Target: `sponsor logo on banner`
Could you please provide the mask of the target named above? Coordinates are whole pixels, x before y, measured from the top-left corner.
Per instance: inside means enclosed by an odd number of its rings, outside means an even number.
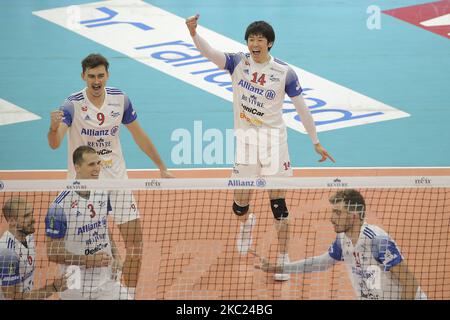
[[[195,47],[185,25],[185,17],[180,17],[143,1],[133,0],[113,0],[32,12],[38,16],[123,54],[135,60],[203,90],[232,102],[232,85],[229,72],[218,69],[216,65],[204,58]],[[317,131],[324,131],[407,117],[409,114],[304,70],[291,64],[292,69],[297,73],[305,85],[302,93],[316,123]],[[199,25],[198,31],[207,41],[223,52],[248,52],[247,46]],[[286,95],[283,110],[283,117],[287,125],[292,129],[302,133],[306,132],[290,99]],[[246,81],[239,84],[257,96],[263,95],[268,99],[275,99],[275,93],[254,87]]]
[[[0,190],[4,189],[4,185],[5,186],[3,182],[1,180],[0,183]]]
[[[342,181],[341,179],[337,178],[330,182],[327,183],[327,187],[331,187],[336,188],[334,187],[344,188],[348,187],[348,183]]]
[[[415,181],[415,185],[421,185],[425,186],[433,184],[431,183],[431,179],[427,177],[422,177],[420,178],[416,178]]]
[[[382,12],[386,14],[414,25],[428,31],[450,39],[450,1],[436,1],[438,2],[433,2],[410,6],[388,10]]]
[[[229,179],[228,182],[227,186],[230,187],[255,187],[262,188],[266,186],[266,180],[264,179],[259,178],[255,180],[249,180],[233,179]]]
[[[145,182],[145,188],[160,188],[161,186],[161,181],[153,179],[154,180],[146,181]]]
[[[82,184],[78,181],[75,181],[71,184],[73,185],[67,185],[66,188],[67,190],[76,191],[82,190],[86,190],[88,189],[86,185]]]
[[[262,188],[266,186],[266,180],[261,178],[260,179],[256,179],[256,185],[257,187],[261,187]]]

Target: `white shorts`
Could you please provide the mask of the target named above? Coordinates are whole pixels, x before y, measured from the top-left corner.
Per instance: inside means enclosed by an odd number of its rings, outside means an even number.
[[[234,178],[257,177],[262,176],[285,177],[293,176],[293,172],[291,167],[287,143],[282,144],[263,149],[258,149],[257,146],[247,144],[236,150],[235,164],[233,169],[232,176]]]
[[[135,199],[131,191],[109,191],[110,208],[109,208],[111,216],[116,224],[122,224],[139,218],[139,213]]]
[[[63,300],[130,300],[132,299],[129,295],[126,287],[121,285],[120,281],[114,280],[109,280],[101,285],[101,286],[93,290],[88,292],[84,292],[79,289],[69,289],[65,291],[60,293],[60,299]]]

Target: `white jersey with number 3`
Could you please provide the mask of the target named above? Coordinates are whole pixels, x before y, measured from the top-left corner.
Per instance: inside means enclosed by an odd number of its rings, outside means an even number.
[[[121,123],[128,124],[134,121],[137,117],[131,103],[126,94],[117,89],[107,87],[105,90],[105,99],[103,105],[99,108],[93,105],[87,97],[86,88],[79,92],[75,93],[68,97],[61,108],[64,113],[63,122],[69,126],[68,135],[68,179],[74,179],[76,175],[72,159],[73,150],[82,145],[87,145],[95,149],[99,155],[102,161],[102,169],[100,173],[100,178],[113,179],[123,179],[127,178],[125,162],[122,152],[119,136]]]
[[[111,245],[108,228],[108,196],[106,192],[91,191],[88,199],[83,198],[75,192],[71,191],[62,191],[49,208],[45,221],[46,229],[46,235],[53,239],[63,239],[65,243],[65,249],[72,254],[86,256],[102,252],[112,256]],[[104,267],[86,268],[81,266],[81,291],[88,293],[93,291],[111,278],[111,267]],[[66,265],[61,265],[61,274],[65,274]]]

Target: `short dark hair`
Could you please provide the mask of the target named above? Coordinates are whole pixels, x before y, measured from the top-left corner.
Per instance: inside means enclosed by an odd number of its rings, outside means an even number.
[[[74,165],[78,165],[82,163],[83,159],[83,155],[86,153],[97,153],[95,149],[89,146],[83,145],[84,146],[79,146],[73,153],[73,163]]]
[[[5,218],[8,222],[11,218],[17,218],[18,216],[18,205],[21,204],[25,204],[27,203],[25,199],[20,197],[12,197],[5,202],[2,208],[2,211]]]
[[[249,36],[254,35],[261,35],[267,39],[269,44],[270,43],[274,43],[275,39],[275,34],[274,30],[270,24],[264,21],[253,21],[247,28],[245,34],[245,40],[248,41]],[[269,50],[271,49],[270,47]]]
[[[349,212],[358,212],[362,221],[363,217],[364,219],[366,206],[365,201],[361,193],[354,189],[347,189],[341,190],[336,192],[335,194],[330,197],[329,202],[332,204],[343,202],[346,206]]]
[[[82,64],[81,62],[82,66],[83,73],[88,69],[96,68],[97,67],[101,65],[105,66],[106,71],[108,71],[109,66],[109,62],[108,61],[105,57],[100,54],[90,54],[85,58],[83,59]]]

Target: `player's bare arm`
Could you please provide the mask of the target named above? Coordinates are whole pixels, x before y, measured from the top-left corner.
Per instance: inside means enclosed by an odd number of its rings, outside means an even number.
[[[121,274],[123,266],[123,262],[120,256],[120,254],[116,244],[114,240],[110,229],[108,228],[109,235],[111,244],[111,252],[113,257],[112,270],[112,274],[114,279],[116,279],[121,280],[117,277]]]
[[[334,158],[328,153],[326,149],[322,146],[318,140],[315,124],[309,109],[306,104],[302,95],[300,95],[290,98],[296,109],[299,116],[304,127],[311,139],[314,145],[315,151],[323,157],[318,162],[322,162],[329,158],[333,162],[335,162]]]
[[[282,266],[278,266],[275,264],[270,264],[268,260],[264,258],[260,258],[259,264],[255,264],[255,268],[258,269],[259,269],[265,272],[276,273],[283,273],[283,269]]]
[[[67,132],[68,126],[64,123],[62,122],[63,116],[63,111],[57,110],[55,110],[50,113],[50,126],[49,131],[47,136],[49,145],[52,149],[55,149],[59,147],[63,139],[66,132]]]
[[[172,178],[174,177],[168,170],[161,158],[156,148],[153,143],[149,137],[142,128],[137,120],[136,120],[126,125],[127,129],[129,130],[133,138],[136,143],[140,148],[155,164],[159,168],[161,177],[164,178]]]
[[[136,288],[138,279],[141,266],[143,249],[142,230],[139,218],[134,220],[130,221],[119,225],[119,230],[122,237],[124,241],[126,250],[126,255],[125,260],[123,264],[122,275],[123,282],[127,287],[131,287]]]
[[[57,292],[61,292],[67,290],[67,282],[68,276],[64,275],[51,282],[46,284],[44,287],[27,292],[23,292],[22,284],[18,284],[13,286],[2,286],[0,290],[2,290],[4,295],[7,299],[16,300],[30,300],[45,299],[49,297],[53,294]]]
[[[218,66],[221,70],[225,68],[226,61],[226,57],[224,53],[211,47],[207,41],[200,37],[196,30],[197,28],[199,18],[199,14],[186,18],[186,24],[195,45],[202,55]]]
[[[413,300],[416,298],[416,294],[418,290],[419,285],[414,276],[409,270],[405,262],[404,261],[399,264],[391,268],[390,271],[398,280],[404,289],[402,299]]]

